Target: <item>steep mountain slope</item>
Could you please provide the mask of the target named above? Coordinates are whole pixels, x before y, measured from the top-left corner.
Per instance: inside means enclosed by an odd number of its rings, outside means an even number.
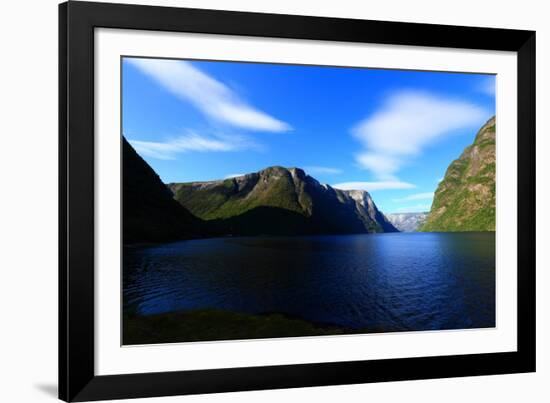
[[[168,185],[177,201],[198,217],[208,221],[218,233],[238,235],[333,234],[397,231],[377,208],[367,192],[359,191],[342,191],[320,183],[298,168],[269,167],[261,171],[230,179],[209,182],[173,183]]]
[[[382,231],[376,231],[377,232],[400,232],[383,213],[378,209],[369,193],[367,191],[359,190],[349,190],[345,191],[339,191],[355,200],[357,212],[364,222],[367,223],[369,219],[375,221]]]
[[[447,170],[444,178],[440,183],[437,189],[428,219],[421,229],[423,231],[495,231],[495,163],[496,159],[495,140],[495,117],[492,117],[479,131],[472,145],[468,146],[457,160],[453,161]]]
[[[123,244],[147,242],[159,242],[203,236],[205,232],[200,219],[195,217],[172,198],[172,194],[149,165],[141,158],[127,141],[123,137],[122,142],[123,178]]]
[[[386,214],[387,219],[400,231],[405,232],[414,232],[425,223],[428,215],[427,211],[421,213],[396,213]]]

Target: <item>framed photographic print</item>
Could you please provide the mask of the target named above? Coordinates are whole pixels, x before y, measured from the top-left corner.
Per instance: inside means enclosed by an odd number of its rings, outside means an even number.
[[[526,31],[68,1],[60,6],[60,87],[59,398],[78,401],[526,372],[535,371],[535,32]]]

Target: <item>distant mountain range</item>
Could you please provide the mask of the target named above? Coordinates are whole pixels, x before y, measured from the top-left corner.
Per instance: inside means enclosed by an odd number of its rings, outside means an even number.
[[[419,230],[424,231],[495,231],[495,179],[496,157],[495,140],[496,122],[494,116],[479,130],[473,143],[464,150],[460,157],[451,163],[446,172],[444,179],[439,183],[429,215],[425,223]]]
[[[328,185],[323,185],[299,168],[287,168],[275,166],[260,171],[229,179],[206,182],[172,183],[168,185],[179,203],[197,217],[208,222],[214,232],[229,235],[294,235],[317,234],[340,234],[390,232],[398,231],[377,208],[368,192],[359,190],[347,191],[332,188]]]
[[[429,212],[422,212],[420,213],[396,213],[386,214],[387,219],[401,232],[414,232],[418,230],[418,228],[422,226],[426,220]]]

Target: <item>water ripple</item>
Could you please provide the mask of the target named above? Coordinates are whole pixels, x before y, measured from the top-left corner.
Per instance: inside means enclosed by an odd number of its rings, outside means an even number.
[[[123,293],[125,309],[151,314],[185,309],[214,308],[254,313],[279,312],[317,322],[330,323],[356,329],[367,328],[387,330],[417,330],[486,327],[495,326],[495,242],[493,233],[398,233],[337,236],[232,238],[186,241],[145,248],[126,248],[124,252]]]

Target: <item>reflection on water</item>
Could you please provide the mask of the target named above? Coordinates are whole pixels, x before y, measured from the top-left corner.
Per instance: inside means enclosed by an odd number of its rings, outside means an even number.
[[[149,314],[190,309],[212,308],[251,313],[278,312],[316,322],[333,324],[355,329],[372,328],[399,330],[418,330],[493,327],[495,323],[495,233],[389,233],[335,236],[228,238],[185,241],[142,248],[124,248],[123,296],[125,308],[143,314]]]

